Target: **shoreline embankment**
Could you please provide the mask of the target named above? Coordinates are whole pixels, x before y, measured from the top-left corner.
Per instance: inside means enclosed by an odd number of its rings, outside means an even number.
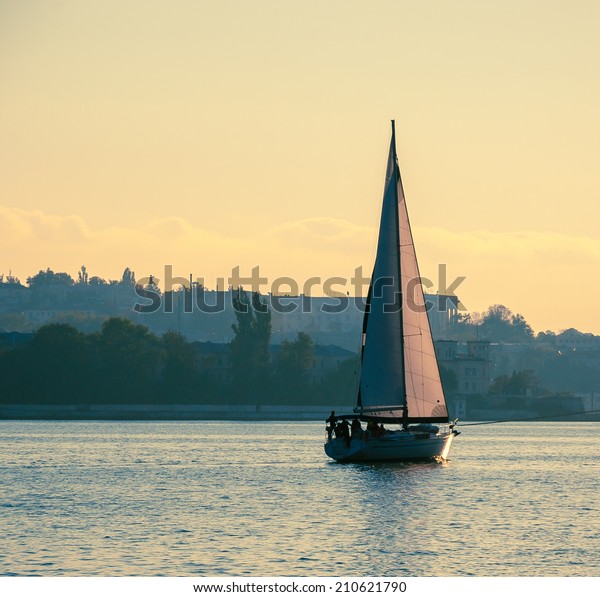
[[[254,421],[265,420],[300,421],[305,420],[310,421],[325,420],[333,409],[340,414],[351,413],[353,407],[325,406],[256,405],[226,404],[221,405],[141,404],[127,404],[95,405],[0,405],[0,420],[130,420],[233,420]]]
[[[96,420],[116,421],[120,420],[163,421],[324,421],[333,410],[339,415],[350,414],[353,410],[353,406],[283,405],[205,404],[199,405],[177,404],[112,404],[68,405],[2,404],[0,408],[0,420],[71,420],[75,421]],[[475,411],[468,416],[462,417],[460,421],[518,421],[539,419],[545,421],[569,421],[596,422],[600,421],[600,413],[594,412],[543,416],[535,411],[487,409]]]

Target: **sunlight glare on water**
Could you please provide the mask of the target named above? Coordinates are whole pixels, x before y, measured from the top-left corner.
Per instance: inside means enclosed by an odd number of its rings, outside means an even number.
[[[599,423],[539,423],[465,427],[453,445],[449,464],[336,464],[323,453],[324,426],[319,423],[163,422],[1,422],[0,427],[0,520],[3,530],[0,575],[181,575],[312,575],[443,576],[462,575],[563,576],[600,574]]]

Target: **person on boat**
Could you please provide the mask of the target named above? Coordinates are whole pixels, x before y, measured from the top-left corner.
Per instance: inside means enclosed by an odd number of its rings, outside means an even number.
[[[350,426],[347,420],[345,419],[339,424],[340,428],[340,436],[345,440],[346,446],[349,446],[351,438],[350,435]]]
[[[378,437],[379,433],[379,429],[375,421],[369,421],[367,424],[367,430],[369,437],[375,438]]]
[[[352,422],[351,427],[351,440],[356,438],[360,438],[362,435],[362,428],[360,422],[356,417]]]
[[[402,428],[404,431],[408,430],[408,405],[405,405],[403,409],[402,418]]]
[[[331,441],[333,432],[334,432],[336,426],[337,418],[335,415],[335,411],[331,410],[331,414],[326,420],[326,429],[328,436],[328,441]]]

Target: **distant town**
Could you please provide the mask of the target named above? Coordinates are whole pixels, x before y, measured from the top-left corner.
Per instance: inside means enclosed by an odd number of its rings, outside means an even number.
[[[140,415],[179,418],[304,418],[318,418],[330,408],[351,408],[355,396],[364,300],[360,297],[277,296],[252,294],[232,288],[220,291],[188,286],[162,293],[154,283],[138,284],[134,273],[126,267],[119,279],[109,280],[91,276],[83,266],[74,280],[69,274],[48,269],[28,277],[25,284],[11,274],[0,277],[0,417],[37,415],[109,418]],[[499,304],[480,314],[461,313],[457,296],[426,295],[440,371],[452,416],[462,419],[572,417],[587,420],[600,418],[600,337],[573,329],[535,334],[524,317]],[[135,306],[152,293],[161,297],[163,308],[146,313]],[[217,307],[210,312],[194,309],[193,293],[201,293],[204,304]]]

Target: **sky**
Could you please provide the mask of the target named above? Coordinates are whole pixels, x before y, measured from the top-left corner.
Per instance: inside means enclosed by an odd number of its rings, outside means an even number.
[[[500,303],[523,315],[536,331],[575,328],[600,334],[600,311],[592,301],[600,292],[600,167],[600,3],[591,0],[482,2],[478,0],[283,1],[121,0],[0,0],[0,273],[26,277],[48,267],[75,275],[83,263],[91,275],[118,279],[126,266],[140,278],[152,274],[163,280],[165,264],[173,265],[174,275],[203,277],[208,287],[239,265],[242,274],[257,266],[269,282],[286,275],[302,283],[313,276],[350,278],[359,265],[369,272],[374,258],[391,119],[396,119],[398,154],[422,274],[440,290],[438,267],[445,264],[447,285],[464,276],[456,291],[469,312]]]

